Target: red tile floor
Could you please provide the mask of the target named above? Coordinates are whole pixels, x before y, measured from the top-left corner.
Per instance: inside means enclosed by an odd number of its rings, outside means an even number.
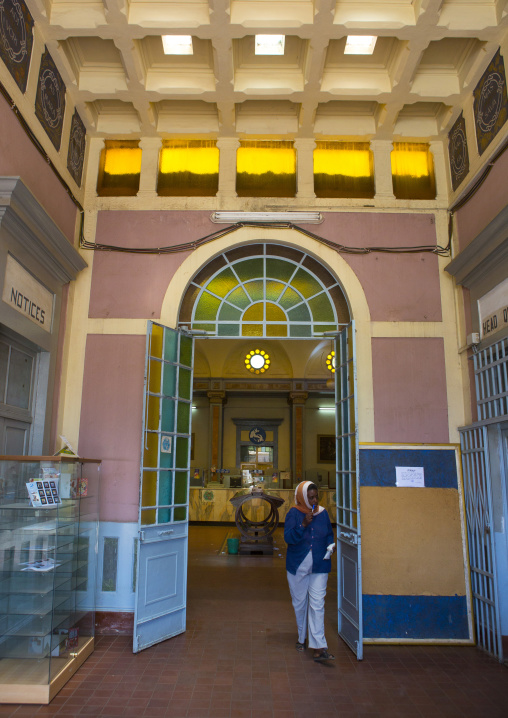
[[[0,716],[26,717],[52,715],[64,718],[95,716],[106,718],[300,718],[357,717],[508,718],[508,669],[473,647],[407,646],[366,646],[364,661],[358,662],[337,636],[335,573],[330,576],[326,610],[328,646],[338,659],[328,665],[313,663],[311,651],[302,655],[295,651],[295,627],[285,574],[282,548],[274,557],[229,557],[224,549],[226,527],[190,527],[187,632],[134,656],[130,636],[99,636],[95,651],[49,706],[0,705]]]

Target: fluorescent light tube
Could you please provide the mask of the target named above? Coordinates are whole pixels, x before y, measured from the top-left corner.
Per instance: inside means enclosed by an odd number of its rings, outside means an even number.
[[[213,222],[220,223],[262,222],[260,223],[273,222],[310,223],[318,223],[322,222],[322,216],[320,212],[316,211],[307,211],[255,212],[227,211],[217,211],[212,214],[211,218]]]

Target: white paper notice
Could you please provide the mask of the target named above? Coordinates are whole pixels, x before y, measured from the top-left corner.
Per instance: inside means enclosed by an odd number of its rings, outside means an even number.
[[[425,487],[424,474],[424,467],[396,467],[396,486],[401,487]]]

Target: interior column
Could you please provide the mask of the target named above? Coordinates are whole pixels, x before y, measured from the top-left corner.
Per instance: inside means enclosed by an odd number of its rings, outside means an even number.
[[[288,403],[292,406],[291,421],[291,460],[294,483],[298,483],[303,480],[304,440],[304,407],[308,396],[308,392],[298,391],[289,393]]]
[[[214,474],[213,469],[217,472],[222,467],[223,421],[223,406],[226,401],[226,391],[215,390],[207,392],[210,407],[209,432],[210,439],[209,454],[210,480],[219,480],[219,474]]]

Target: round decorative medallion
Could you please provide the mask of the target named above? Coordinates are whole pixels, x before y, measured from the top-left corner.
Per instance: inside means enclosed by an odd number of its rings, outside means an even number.
[[[46,68],[40,77],[41,101],[44,117],[48,125],[52,128],[56,128],[62,120],[62,100],[59,82],[54,72],[50,69]]]
[[[467,141],[463,127],[459,126],[454,132],[450,140],[450,161],[452,166],[452,170],[456,178],[459,179],[467,171],[468,165],[468,158]]]
[[[482,132],[487,133],[491,131],[496,123],[502,106],[504,81],[503,77],[497,72],[492,72],[487,77],[482,87],[478,105],[476,121]]]
[[[327,356],[326,361],[327,368],[331,373],[335,373],[336,367],[335,352],[333,351]]]
[[[256,444],[260,444],[266,442],[266,433],[263,428],[259,427],[253,427],[249,432],[249,439],[252,443]]]
[[[245,363],[246,369],[253,373],[258,374],[263,373],[268,370],[270,363],[269,355],[263,350],[256,349],[248,353],[245,359]]]
[[[27,52],[27,41],[25,19],[22,8],[17,0],[12,0],[12,6],[9,13],[6,9],[2,0],[0,2],[0,39],[5,51],[11,60],[16,63],[21,63],[24,59]]]

